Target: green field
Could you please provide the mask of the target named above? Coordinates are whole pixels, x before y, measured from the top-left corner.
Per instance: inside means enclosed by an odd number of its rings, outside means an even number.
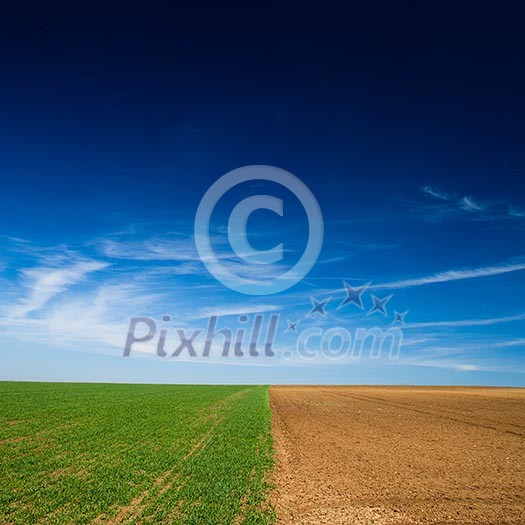
[[[268,473],[272,466],[272,445],[267,387],[228,386],[178,386],[22,383],[0,383],[0,523],[24,524],[145,523],[228,524],[270,524],[274,517],[268,502]]]

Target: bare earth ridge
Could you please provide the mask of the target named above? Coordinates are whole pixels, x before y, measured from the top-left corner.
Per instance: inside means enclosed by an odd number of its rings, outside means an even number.
[[[278,386],[270,390],[277,466],[272,479],[276,486],[273,497],[279,525],[296,524],[492,524],[525,524],[525,389],[457,387],[328,387]]]

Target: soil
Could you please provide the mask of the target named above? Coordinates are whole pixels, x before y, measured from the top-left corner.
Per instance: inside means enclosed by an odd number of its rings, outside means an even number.
[[[276,458],[273,501],[278,517],[277,524],[378,524],[525,524],[525,389],[489,388],[406,387],[328,387],[279,386],[270,388]]]

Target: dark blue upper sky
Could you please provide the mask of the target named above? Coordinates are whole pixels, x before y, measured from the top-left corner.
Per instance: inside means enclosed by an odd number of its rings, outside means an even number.
[[[177,314],[176,300],[193,286],[217,284],[202,268],[179,268],[191,250],[194,213],[206,189],[224,173],[244,165],[263,164],[285,168],[305,182],[319,201],[325,219],[325,242],[321,258],[305,285],[264,303],[291,316],[299,292],[307,297],[317,287],[321,295],[342,286],[342,281],[389,283],[445,275],[438,283],[392,287],[416,323],[508,318],[522,314],[525,219],[525,44],[519,10],[464,2],[458,5],[375,5],[370,9],[342,4],[276,4],[184,7],[178,4],[89,6],[36,3],[22,8],[4,7],[0,24],[0,175],[2,183],[0,277],[4,290],[2,322],[10,348],[34,351],[34,341],[19,335],[33,331],[35,339],[48,341],[50,356],[62,346],[85,347],[83,334],[106,330],[132,315]],[[356,376],[327,368],[323,381],[454,382],[521,383],[524,320],[484,325],[499,328],[487,335],[479,325],[469,325],[463,333],[419,334],[424,360],[415,350],[395,372],[373,371]],[[199,308],[246,304],[247,299],[218,288],[201,303],[189,298],[179,315],[191,319]],[[299,209],[285,225],[263,214],[253,219],[263,231],[289,230],[294,253],[302,239]],[[78,318],[93,319],[80,305],[90,305],[103,295],[107,312],[93,325],[73,326],[59,315],[78,306]],[[57,376],[28,372],[10,350],[8,378],[73,378],[74,361]],[[129,284],[121,303],[148,297],[153,301],[108,320],[123,308],[118,297]],[[246,378],[270,382],[275,378],[246,365]],[[311,380],[301,367],[288,366],[290,380]],[[121,372],[93,378],[141,380],[141,375]],[[155,365],[146,379],[165,380],[166,365]],[[200,375],[204,365],[195,365],[194,380],[218,380],[213,371]],[[89,348],[111,346],[111,336],[90,339]],[[277,241],[254,236],[253,244],[270,247]],[[489,375],[446,376],[441,370]],[[468,280],[451,273],[458,270],[470,272]],[[238,380],[234,365],[225,380]],[[461,337],[480,350],[474,356]],[[487,344],[499,352],[485,356]]]

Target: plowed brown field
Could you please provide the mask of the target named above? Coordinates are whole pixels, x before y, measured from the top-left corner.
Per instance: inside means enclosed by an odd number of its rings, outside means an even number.
[[[279,524],[474,524],[525,524],[525,390],[497,388],[393,387],[299,387],[271,387],[271,399],[276,458],[274,502]]]

